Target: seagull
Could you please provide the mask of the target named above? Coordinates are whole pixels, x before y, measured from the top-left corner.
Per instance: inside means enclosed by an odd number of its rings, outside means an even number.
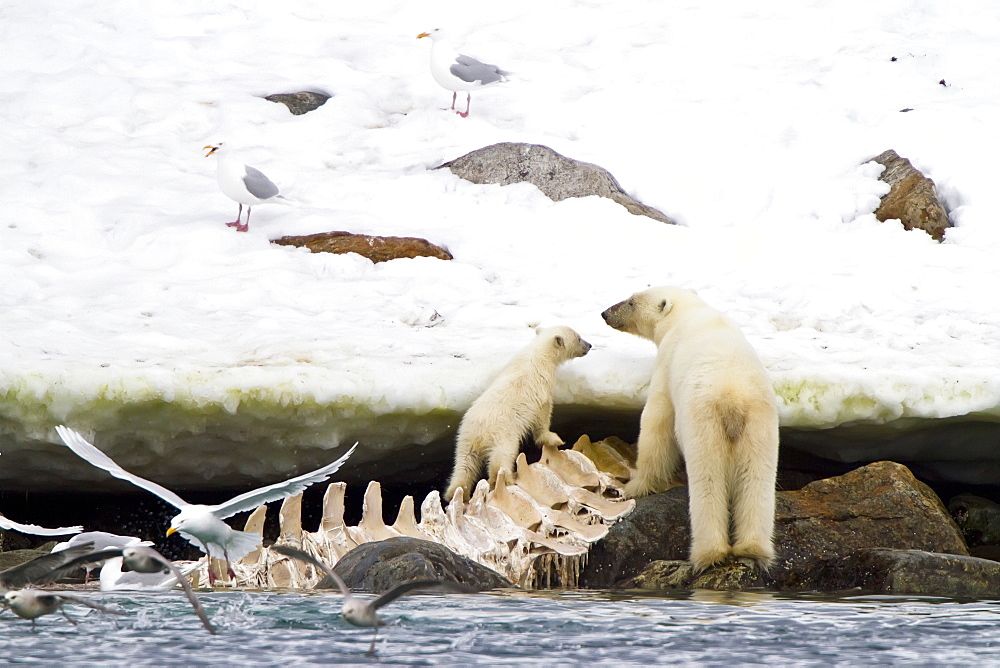
[[[471,90],[504,82],[509,73],[494,65],[484,63],[472,57],[458,53],[451,45],[445,33],[438,28],[418,34],[417,39],[428,37],[432,40],[430,59],[430,69],[435,81],[447,90],[453,91],[451,110],[464,118],[468,116],[471,103]],[[456,109],[457,91],[467,91],[467,107],[464,113]]]
[[[117,548],[111,548],[81,555],[59,567],[56,572],[68,572],[85,564],[120,559],[121,563],[132,571],[143,574],[168,574],[182,586],[186,596],[206,629],[213,635],[217,632],[207,616],[185,575],[169,560],[152,547],[140,544]],[[104,586],[102,568],[102,591]]]
[[[24,589],[6,592],[3,597],[3,603],[18,616],[24,619],[30,619],[32,623],[32,630],[35,630],[35,619],[41,616],[55,612],[60,610],[69,622],[76,626],[77,622],[67,614],[63,607],[67,603],[80,604],[110,614],[124,615],[124,612],[106,607],[81,596],[65,593],[54,593],[30,589]]]
[[[93,552],[93,543],[87,543],[68,548],[62,551],[42,555],[16,566],[0,571],[0,593],[4,593],[10,590],[22,588],[55,579],[64,572],[65,565],[84,555]]]
[[[111,592],[120,591],[168,591],[177,585],[178,581],[173,573],[161,571],[154,573],[144,573],[133,570],[124,571],[124,558],[119,556],[106,560],[101,568],[99,578],[101,591]],[[188,561],[179,565],[175,564],[182,575],[187,576],[198,567],[198,562]]]
[[[154,545],[149,541],[145,541],[137,537],[123,536],[101,531],[91,531],[78,534],[66,541],[58,543],[52,548],[51,552],[58,552],[74,546],[91,542],[93,551],[100,551],[113,548],[120,548],[132,545]],[[85,584],[89,581],[91,569],[104,565],[98,561],[84,565],[86,571]]]
[[[173,517],[165,535],[179,534],[211,557],[225,560],[229,576],[235,579],[236,575],[230,564],[230,560],[238,560],[260,546],[262,537],[258,534],[233,530],[222,520],[238,513],[251,510],[263,504],[298,494],[314,483],[325,481],[343,465],[357,447],[357,442],[347,453],[331,464],[306,474],[245,493],[221,504],[214,505],[190,504],[173,492],[153,482],[130,473],[122,468],[78,433],[64,426],[57,426],[56,430],[62,440],[73,452],[93,465],[104,470],[115,477],[129,482],[152,493],[179,509],[180,513]],[[209,584],[214,586],[215,576],[209,567]]]
[[[0,514],[0,529],[9,530],[13,530],[22,533],[43,536],[60,536],[70,534],[77,534],[83,531],[83,527],[79,526],[65,527],[52,529],[30,524],[22,524],[9,519]]]
[[[327,565],[306,552],[286,545],[273,545],[271,549],[284,556],[300,560],[321,569],[331,579],[336,583],[343,597],[342,616],[345,621],[357,627],[372,628],[374,631],[368,654],[373,656],[378,627],[388,625],[377,613],[378,609],[390,603],[405,594],[416,589],[425,589],[430,588],[450,590],[468,594],[474,590],[454,582],[435,580],[417,580],[401,583],[371,600],[361,598],[353,595],[343,580]]]
[[[285,197],[279,194],[279,188],[264,174],[259,170],[241,162],[223,142],[214,146],[210,145],[203,147],[207,152],[205,158],[217,153],[217,178],[219,187],[225,195],[239,204],[238,218],[234,221],[227,223],[227,226],[235,227],[237,231],[244,232],[248,231],[251,206]],[[241,221],[243,205],[247,205],[247,215],[245,224]]]

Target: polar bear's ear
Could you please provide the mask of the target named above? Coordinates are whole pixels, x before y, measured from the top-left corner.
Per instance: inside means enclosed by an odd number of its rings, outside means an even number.
[[[565,343],[564,339],[561,335],[557,335],[556,337],[555,335],[554,341],[557,347],[565,347]]]
[[[667,299],[662,299],[659,305],[659,308],[661,312],[661,315],[667,315],[672,309],[673,304]]]

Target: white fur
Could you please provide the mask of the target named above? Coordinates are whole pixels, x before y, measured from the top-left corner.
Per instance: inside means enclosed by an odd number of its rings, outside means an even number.
[[[464,415],[458,430],[454,470],[445,494],[446,499],[451,500],[458,488],[462,488],[465,499],[479,478],[484,462],[487,462],[489,481],[492,486],[500,469],[511,470],[519,452],[521,440],[530,433],[538,447],[563,445],[561,438],[550,430],[553,389],[557,367],[565,361],[587,354],[591,346],[569,327],[539,329],[535,341],[511,360]]]
[[[602,315],[611,327],[652,340],[659,348],[640,425],[636,474],[626,487],[627,495],[637,497],[662,491],[678,483],[677,473],[682,456],[686,467],[692,535],[690,558],[697,572],[732,555],[752,559],[765,568],[774,560],[773,533],[778,442],[778,412],[772,384],[759,358],[735,324],[688,290],[659,286],[639,293],[605,311]]]

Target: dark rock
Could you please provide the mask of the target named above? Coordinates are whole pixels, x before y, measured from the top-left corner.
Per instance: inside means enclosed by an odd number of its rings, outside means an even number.
[[[972,494],[961,494],[951,499],[948,505],[948,510],[961,530],[969,548],[984,546],[1000,546],[1000,504]]]
[[[598,166],[568,158],[545,146],[521,143],[498,143],[469,153],[438,167],[447,168],[460,177],[475,183],[507,185],[515,183],[526,182],[533,184],[552,200],[557,201],[571,197],[599,196],[611,199],[636,215],[643,215],[662,222],[674,224],[672,220],[660,211],[639,202],[627,194],[614,177],[606,170]]]
[[[291,113],[295,115],[301,115],[314,110],[323,105],[331,96],[324,93],[313,91],[304,91],[300,92],[287,94],[274,94],[264,97],[268,101],[285,104]]]
[[[400,258],[431,257],[450,261],[453,257],[448,251],[421,238],[403,237],[385,237],[354,234],[342,230],[302,236],[286,236],[272,241],[271,243],[309,248],[313,252],[326,252],[338,254],[354,252],[361,255],[376,263]]]
[[[932,490],[914,478],[906,467],[892,462],[877,462],[838,477],[812,482],[798,491],[778,492],[776,506],[775,543],[778,557],[768,573],[748,579],[740,561],[725,563],[701,575],[698,586],[719,582],[727,589],[739,586],[795,590],[815,588],[813,573],[822,559],[846,556],[859,549],[874,547],[923,550],[969,556],[958,528]],[[651,562],[685,560],[690,539],[686,487],[679,487],[638,500],[635,511],[611,528],[607,536],[592,548],[580,579],[581,586],[594,588],[655,583],[656,571],[643,572]],[[677,586],[693,589],[695,578],[675,568],[664,571],[665,580],[654,588]]]
[[[840,558],[828,560],[815,574],[815,588],[829,591],[856,589],[873,593],[942,596],[956,598],[985,598],[994,599],[1000,596],[1000,563],[974,557],[914,550],[897,550],[882,548],[865,548]]]
[[[380,541],[361,544],[344,555],[333,569],[353,591],[383,592],[403,582],[420,579],[446,580],[460,583],[477,591],[514,586],[506,578],[486,567],[456,553],[441,545],[429,541],[406,537],[397,537]],[[331,588],[335,585],[327,578],[317,583],[317,588]]]
[[[934,182],[915,169],[908,160],[889,150],[872,159],[886,168],[878,179],[890,185],[890,192],[882,198],[881,204],[875,212],[877,219],[883,222],[890,219],[899,219],[906,230],[921,229],[938,241],[942,241],[946,229],[951,226],[947,213],[937,196]]]
[[[741,591],[772,587],[772,580],[758,569],[754,564],[736,560],[717,565],[697,575],[693,573],[690,561],[662,560],[649,563],[638,575],[618,583],[618,588],[631,589],[706,589],[722,591]]]

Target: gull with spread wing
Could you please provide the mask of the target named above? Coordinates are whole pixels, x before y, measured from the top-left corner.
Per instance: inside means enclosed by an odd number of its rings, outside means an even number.
[[[179,534],[211,557],[225,560],[230,577],[236,578],[229,561],[239,559],[261,546],[261,535],[232,529],[222,520],[238,513],[252,510],[263,504],[298,494],[314,483],[323,482],[339,469],[355,450],[357,443],[344,455],[329,465],[286,481],[277,483],[248,492],[217,505],[190,504],[174,493],[158,484],[128,472],[74,430],[60,425],[56,430],[62,440],[73,452],[93,465],[104,470],[115,477],[129,482],[152,493],[179,509],[180,513],[173,517],[166,535]],[[215,583],[215,576],[209,568],[210,585]]]

